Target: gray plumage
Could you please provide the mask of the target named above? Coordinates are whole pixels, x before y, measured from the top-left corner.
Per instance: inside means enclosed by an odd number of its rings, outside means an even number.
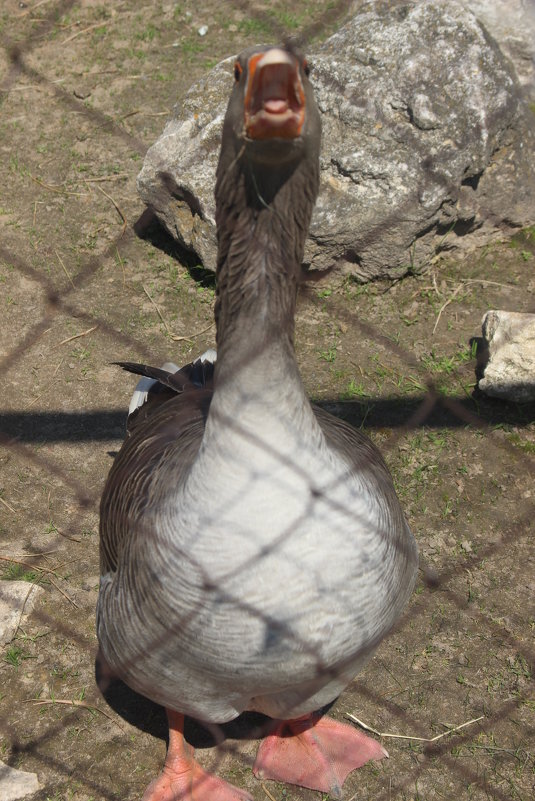
[[[292,348],[294,313],[305,238],[318,189],[320,118],[301,60],[300,77],[307,105],[303,131],[297,140],[249,141],[243,130],[244,79],[235,84],[226,114],[216,190],[219,253],[216,310],[218,355],[216,365],[194,363],[175,373],[131,364],[126,368],[157,380],[147,402],[131,415],[128,436],[110,472],[101,503],[101,584],[96,625],[102,653],[111,668],[133,688],[172,709],[212,722],[226,722],[248,708],[282,719],[309,713],[333,700],[360,669],[400,615],[413,587],[417,564],[416,547],[381,455],[365,435],[308,403]],[[250,50],[239,58],[245,71]]]

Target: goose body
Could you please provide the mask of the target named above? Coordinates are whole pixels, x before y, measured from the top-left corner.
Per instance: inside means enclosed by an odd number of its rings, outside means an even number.
[[[101,581],[96,624],[102,654],[111,669],[133,688],[177,713],[216,723],[228,722],[245,710],[256,710],[280,721],[306,717],[334,700],[360,669],[400,615],[413,587],[417,562],[416,548],[380,453],[362,433],[308,403],[297,366],[293,346],[293,317],[304,241],[318,185],[319,118],[302,58],[288,49],[263,49],[243,53],[236,65],[236,82],[225,121],[216,192],[219,251],[216,312],[218,361],[201,360],[178,371],[127,365],[129,369],[154,379],[156,392],[130,416],[128,436],[110,472],[101,503]],[[191,797],[162,794],[156,789],[149,799]],[[224,797],[219,787],[213,801]]]

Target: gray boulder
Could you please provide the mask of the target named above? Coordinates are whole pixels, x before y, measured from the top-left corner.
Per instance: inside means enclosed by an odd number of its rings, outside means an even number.
[[[463,4],[470,9],[499,44],[502,51],[513,63],[522,94],[531,100],[535,100],[535,0],[462,0]]]
[[[364,280],[422,270],[439,249],[466,246],[468,232],[479,234],[468,239],[471,244],[483,242],[505,230],[535,222],[535,176],[532,162],[533,136],[521,106],[513,67],[471,12],[459,1],[432,2],[367,3],[347,24],[308,57],[323,122],[321,188],[304,257],[312,269],[333,267]],[[215,269],[216,246],[213,193],[222,121],[232,79],[233,56],[220,64],[191,88],[156,143],[149,149],[138,181],[139,192],[167,229],[208,268]]]
[[[479,388],[489,396],[520,402],[535,401],[535,314],[491,310],[485,314],[482,323],[484,345],[488,348],[488,361],[484,369],[483,377],[479,381]]]

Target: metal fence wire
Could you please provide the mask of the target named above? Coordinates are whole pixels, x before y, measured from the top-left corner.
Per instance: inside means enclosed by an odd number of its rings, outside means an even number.
[[[209,3],[205,5],[121,2],[107,7],[88,2],[40,0],[33,4],[6,2],[0,12],[0,144],[3,151],[0,258],[3,313],[0,514],[0,606],[6,599],[8,580],[17,579],[40,588],[30,615],[21,610],[14,636],[3,644],[0,665],[0,757],[6,765],[38,775],[34,799],[119,799],[139,797],[162,766],[166,731],[163,710],[117,683],[96,685],[94,611],[98,586],[98,506],[104,480],[123,436],[132,378],[109,364],[120,359],[158,365],[169,359],[183,364],[213,345],[213,280],[188,262],[137,199],[133,183],[148,145],[154,141],[179,93],[222,57],[260,39],[278,41],[293,26],[305,44],[328,35],[347,15],[347,3]],[[421,554],[419,582],[405,615],[366,668],[339,698],[331,713],[342,720],[353,714],[379,732],[391,758],[351,773],[344,786],[347,799],[531,799],[535,788],[533,663],[535,614],[532,481],[535,446],[532,405],[507,404],[474,394],[475,351],[468,338],[477,336],[481,312],[495,305],[532,312],[534,242],[525,233],[515,242],[464,257],[463,263],[435,262],[419,276],[364,287],[332,271],[326,279],[302,285],[297,320],[297,350],[305,385],[317,402],[368,431],[388,461]],[[319,799],[312,791],[254,780],[250,772],[261,726],[256,718],[206,730],[190,721],[188,735],[203,765],[252,793],[254,799]],[[14,796],[0,765],[0,798]],[[209,20],[207,38],[198,35],[200,23]]]

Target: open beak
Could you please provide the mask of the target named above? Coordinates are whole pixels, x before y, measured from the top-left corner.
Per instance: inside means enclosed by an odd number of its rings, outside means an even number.
[[[305,95],[300,75],[297,59],[286,51],[279,48],[272,48],[266,52],[254,55],[249,59],[248,70],[248,78],[245,93],[245,129],[247,137],[254,140],[277,138],[293,139],[301,136],[305,115]]]

